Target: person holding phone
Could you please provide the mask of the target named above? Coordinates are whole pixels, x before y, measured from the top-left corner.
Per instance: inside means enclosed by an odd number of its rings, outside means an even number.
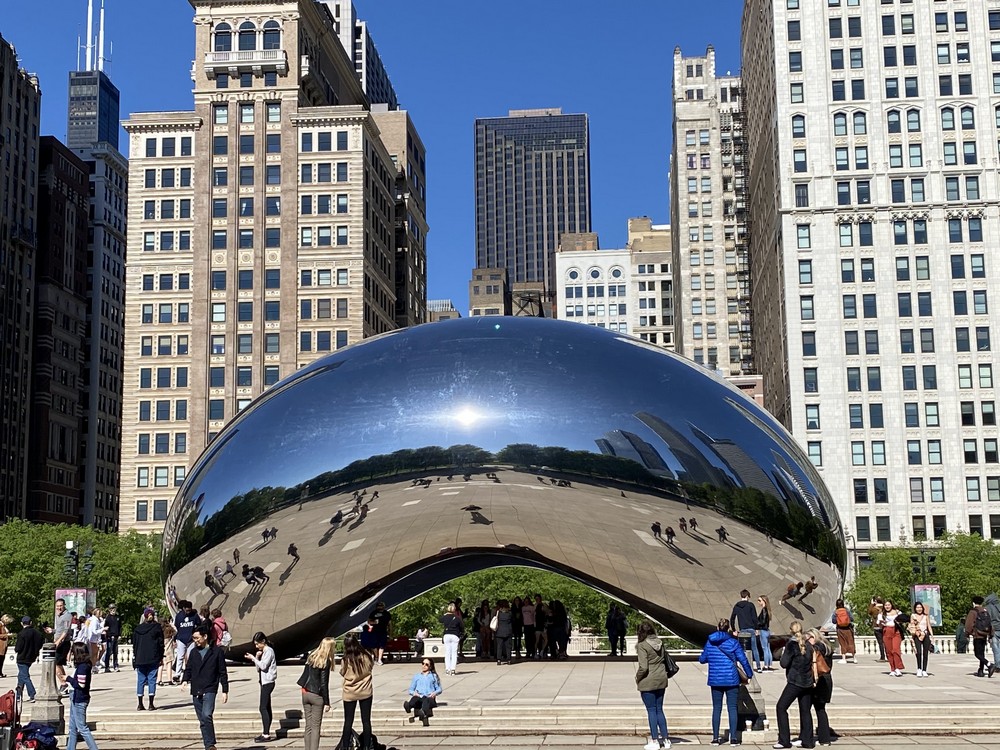
[[[262,733],[255,738],[255,742],[271,742],[270,729],[273,718],[271,703],[271,697],[276,684],[277,672],[277,665],[275,653],[266,636],[263,632],[258,631],[253,637],[255,653],[245,653],[244,658],[253,662],[257,669],[257,674],[260,687],[259,710],[262,722]]]

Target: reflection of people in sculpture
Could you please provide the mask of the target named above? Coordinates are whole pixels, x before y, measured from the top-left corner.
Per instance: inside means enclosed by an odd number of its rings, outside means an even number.
[[[691,516],[689,523],[692,530],[692,531],[696,532],[697,530],[697,522],[696,518],[692,517]]]
[[[269,577],[261,566],[255,566],[252,570],[255,577],[260,581],[264,583],[269,582]]]
[[[343,522],[344,515],[342,510],[338,509],[338,510],[330,520],[330,524],[336,529]]]
[[[240,551],[237,547],[233,552],[233,560],[234,564],[239,565],[240,563]]]
[[[656,521],[650,526],[654,539],[660,539],[662,535],[661,526],[660,522]]]
[[[296,545],[294,543],[290,543],[288,549],[287,554],[293,558],[294,562],[299,562],[300,558]]]
[[[671,526],[667,526],[665,532],[666,536],[667,544],[673,544],[674,539],[676,535],[674,530]]]
[[[723,543],[727,541],[728,536],[728,532],[724,525],[721,525],[716,531],[719,541]]]
[[[785,603],[790,599],[794,597],[801,591],[805,584],[801,581],[797,583],[790,583],[787,588],[785,595],[782,596],[781,603]]]
[[[233,565],[231,561],[226,561],[226,568],[223,576],[230,576],[235,578],[236,574]]]
[[[679,526],[682,533],[687,533],[687,522],[685,518],[680,518],[679,521]]]
[[[806,582],[804,586],[805,590],[798,599],[800,602],[805,600],[812,592],[818,588],[818,584],[816,581],[815,576],[812,576],[809,581]]]

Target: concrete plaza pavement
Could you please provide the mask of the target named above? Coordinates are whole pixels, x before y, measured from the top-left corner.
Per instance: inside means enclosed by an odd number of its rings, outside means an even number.
[[[373,723],[380,740],[398,748],[509,746],[528,749],[553,746],[640,747],[646,717],[634,684],[634,658],[582,657],[560,662],[528,661],[507,666],[469,660],[459,663],[458,676],[443,676],[444,692],[429,728],[408,723],[400,707],[416,665],[415,661],[376,666]],[[887,665],[862,655],[858,664],[835,664],[833,674],[836,688],[829,710],[833,727],[843,735],[837,747],[862,748],[914,744],[947,748],[1000,748],[1000,733],[996,733],[1000,677],[977,679],[972,654],[931,655],[929,679],[914,677],[912,657],[906,657],[908,672],[903,678],[889,677]],[[135,711],[135,673],[124,665],[120,673],[95,675],[89,718],[102,749],[155,747],[161,750],[199,747],[197,726],[188,694],[175,686],[158,688],[157,713]],[[667,690],[665,709],[672,740],[681,745],[709,744],[711,711],[706,666],[682,659],[680,671]],[[233,665],[229,702],[215,710],[221,750],[260,747],[249,741],[261,730],[257,710],[258,685],[253,668]],[[282,727],[271,747],[301,747],[299,663],[282,663],[273,702],[276,728]],[[776,740],[773,706],[785,683],[781,670],[758,676],[771,729],[744,735],[744,747],[770,747]],[[332,711],[325,717],[323,747],[333,747],[340,730],[339,675],[331,680]],[[15,679],[0,680],[0,691],[13,687]],[[25,703],[24,721],[30,720],[32,705]],[[790,713],[793,728],[798,724],[795,709]]]

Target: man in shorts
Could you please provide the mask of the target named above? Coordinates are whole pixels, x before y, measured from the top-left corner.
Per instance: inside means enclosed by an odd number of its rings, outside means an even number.
[[[55,618],[52,632],[54,643],[56,647],[56,659],[55,663],[56,683],[63,695],[69,695],[70,687],[65,683],[66,675],[66,668],[68,657],[72,644],[71,632],[72,616],[66,609],[65,601],[60,597],[55,603]]]

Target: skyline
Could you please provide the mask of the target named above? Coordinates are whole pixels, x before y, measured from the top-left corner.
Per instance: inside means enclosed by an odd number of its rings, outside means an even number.
[[[560,107],[567,113],[588,113],[591,127],[593,230],[599,234],[602,248],[624,247],[627,218],[646,215],[656,224],[669,223],[668,177],[671,130],[670,92],[674,46],[680,46],[685,54],[702,54],[710,43],[716,48],[719,73],[738,72],[740,3],[736,0],[723,1],[730,23],[718,25],[719,5],[690,8],[646,0],[637,0],[632,14],[604,17],[596,0],[576,4],[570,18],[561,16],[565,8],[515,3],[511,17],[531,16],[533,23],[515,36],[503,36],[504,24],[483,28],[473,10],[454,0],[442,0],[429,8],[393,1],[356,0],[359,17],[367,22],[404,108],[410,112],[428,152],[428,299],[451,299],[464,317],[468,312],[468,281],[475,263],[474,124],[476,117],[505,116],[509,109]],[[193,104],[189,74],[193,45],[192,11],[186,0],[177,0],[138,11],[119,0],[106,0],[107,71],[122,93],[122,119],[134,112],[192,109]],[[45,5],[16,5],[7,12],[0,33],[16,47],[23,68],[39,75],[42,91],[42,132],[65,140],[68,71],[76,69],[76,36],[85,36],[87,0],[58,0]],[[618,40],[623,52],[616,55],[570,54],[597,24],[605,39]],[[483,49],[507,51],[502,63],[483,67],[451,64],[475,57]],[[159,46],[137,29],[151,28],[135,21],[156,12]],[[637,158],[633,147],[637,142],[647,146]],[[44,9],[47,34],[39,34]],[[156,65],[150,65],[150,51],[156,52]],[[510,90],[509,81],[517,81],[520,90]]]

